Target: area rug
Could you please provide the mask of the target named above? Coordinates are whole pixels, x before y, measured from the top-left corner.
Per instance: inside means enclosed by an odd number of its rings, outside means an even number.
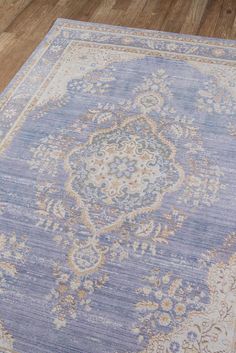
[[[232,353],[236,351],[236,129],[236,42],[58,19],[46,37],[1,96],[0,129],[0,353]]]

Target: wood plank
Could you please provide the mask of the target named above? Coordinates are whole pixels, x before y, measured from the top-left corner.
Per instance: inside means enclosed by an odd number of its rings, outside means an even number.
[[[94,1],[90,1],[89,3],[86,1],[81,9],[77,15],[78,19],[82,21],[89,21],[89,20],[92,15],[101,4],[101,1],[103,0],[92,0]]]
[[[29,5],[32,0],[8,0],[4,1],[0,1],[0,33],[6,30],[6,29],[15,18]]]
[[[201,21],[202,18],[208,2],[208,0],[200,0],[196,1],[193,1],[185,19],[180,31],[180,33],[190,34],[195,33],[198,31]]]
[[[57,16],[67,18],[81,20],[80,16],[85,12],[86,6],[87,5],[88,7],[89,17],[91,12],[92,14],[93,12],[96,7],[96,6],[89,8],[89,6],[93,5],[96,0],[94,0],[90,2],[87,1],[89,0],[80,0],[75,2],[74,0],[60,0],[57,7],[59,8],[60,15]],[[89,18],[88,16],[88,20],[89,22]]]
[[[10,36],[7,42],[7,47],[5,43],[5,50],[0,52],[0,60],[1,64],[0,71],[0,92],[2,91],[9,81],[18,71],[22,65],[27,59],[31,53],[34,47],[33,43],[30,39],[26,40],[23,40],[19,38],[16,38],[14,34],[10,34]]]
[[[56,18],[60,17],[134,27],[155,29],[160,30],[219,37],[236,39],[236,0],[75,0],[0,0],[0,90],[5,86],[42,39],[52,25]]]
[[[182,27],[186,17],[187,12],[188,12],[192,2],[191,0],[185,1],[187,0],[173,0],[169,9],[169,11],[163,24],[160,28],[164,31],[168,31],[172,32],[179,33]]]
[[[54,6],[52,3],[49,9],[48,7],[48,10],[47,15],[40,19],[35,27],[33,34],[31,35],[31,39],[34,39],[35,43],[37,43],[42,40],[52,25],[55,20],[59,17],[67,18],[76,19],[80,20],[81,18],[80,17],[83,12],[82,11],[83,6],[87,3],[87,0],[80,0],[75,3],[74,0],[61,0],[57,2],[54,2]]]
[[[154,9],[152,18],[150,22],[150,28],[160,30],[162,27],[168,15],[172,10],[171,3],[172,5],[173,0],[168,0],[164,1],[160,0],[156,0],[156,5]]]
[[[214,37],[229,38],[231,34],[234,21],[236,14],[236,1],[234,0],[224,0],[218,20],[213,35]]]
[[[116,0],[115,5],[114,3],[113,9],[117,10],[121,10],[125,11],[128,10],[129,7],[132,1],[133,0]]]
[[[233,24],[231,33],[229,37],[233,39],[235,39],[236,37],[236,16]]]
[[[11,33],[3,32],[0,35],[0,53],[6,50],[9,45],[10,42],[11,44],[11,42],[15,37],[15,35]]]
[[[148,0],[142,0],[138,1],[136,0],[132,0],[131,4],[128,10],[129,13],[126,14],[126,20],[131,24],[126,26],[142,28],[142,26],[141,22],[140,24],[139,22],[142,16],[142,13],[144,9],[147,4]]]
[[[213,37],[214,35],[215,30],[220,14],[223,4],[223,0],[209,0],[201,22],[197,34],[204,36],[206,36]]]
[[[144,4],[143,8],[141,9],[139,14],[135,16],[135,19],[133,23],[135,27],[146,28],[150,28],[150,25],[153,20],[156,16],[156,9],[157,3],[160,1],[154,0],[147,0]]]
[[[27,7],[24,11],[22,11],[8,27],[6,31],[14,33],[19,37],[27,37],[32,36],[35,32],[37,25],[47,17],[51,9],[57,4],[58,0],[33,0]]]
[[[88,19],[92,22],[98,22],[98,23],[102,22],[111,23],[110,14],[111,11],[115,4],[116,0],[103,0],[98,7],[91,15],[90,19]],[[106,21],[103,20],[106,18]]]

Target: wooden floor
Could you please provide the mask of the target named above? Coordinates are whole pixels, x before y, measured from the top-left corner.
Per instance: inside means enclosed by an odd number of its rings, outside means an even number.
[[[56,18],[60,17],[125,26],[154,29],[165,31],[200,35],[232,39],[236,39],[236,0],[0,0],[0,91],[4,88],[45,35],[53,23]]]

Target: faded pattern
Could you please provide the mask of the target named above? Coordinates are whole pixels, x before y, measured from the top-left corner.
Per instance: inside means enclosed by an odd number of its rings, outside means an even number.
[[[59,19],[41,44],[0,97],[0,352],[33,353],[229,353],[235,352],[236,306],[236,224],[235,219],[236,201],[236,85],[236,42],[108,26]]]

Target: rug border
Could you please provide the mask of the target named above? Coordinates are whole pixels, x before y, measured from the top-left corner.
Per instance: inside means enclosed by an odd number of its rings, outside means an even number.
[[[50,30],[35,49],[10,82],[0,94],[0,112],[3,111],[7,103],[10,102],[15,93],[21,86],[27,78],[32,70],[36,67],[38,62],[42,59],[44,54],[48,49],[55,38],[60,35],[64,35],[63,30],[77,30],[95,32],[116,34],[132,36],[137,38],[141,37],[146,39],[150,38],[154,41],[176,41],[183,45],[187,44],[187,48],[186,52],[178,52],[178,50],[166,51],[157,47],[148,50],[141,41],[137,46],[127,45],[121,45],[125,48],[130,49],[143,51],[148,55],[152,55],[156,52],[159,57],[166,58],[167,60],[190,61],[194,60],[202,62],[216,64],[229,65],[235,67],[236,61],[222,57],[218,58],[212,57],[206,53],[202,53],[206,56],[200,55],[194,55],[188,45],[193,44],[197,49],[197,44],[207,46],[219,48],[219,44],[225,48],[229,49],[230,53],[236,49],[236,41],[221,40],[217,40],[217,45],[215,45],[215,39],[165,32],[141,29],[89,22],[58,18],[53,24]],[[13,133],[12,128],[14,131],[14,136],[18,126],[18,117],[16,117],[0,144],[0,154],[4,151],[9,144],[8,142],[12,140]],[[27,107],[33,99],[38,90],[37,88],[29,97],[25,107]],[[119,47],[120,44],[105,42],[103,46]],[[96,41],[85,40],[88,46],[92,43],[99,43]],[[28,110],[24,108],[20,115]],[[44,79],[40,84],[39,89],[44,82]],[[84,41],[78,38],[81,43]],[[224,57],[225,52],[222,53]]]
[[[53,36],[63,29],[62,24],[65,28],[67,24],[69,29],[78,29],[78,24],[81,29],[91,31],[93,27],[97,30],[99,28],[103,32],[126,34],[133,36],[147,37],[153,39],[175,40],[178,42],[182,42],[207,45],[207,46],[222,47],[231,49],[236,49],[236,40],[232,40],[217,38],[206,37],[202,36],[185,34],[179,33],[167,32],[155,30],[138,28],[121,26],[107,24],[94,22],[91,22],[69,19],[59,17],[53,22],[51,27],[44,37],[32,52],[6,86],[0,93],[0,112],[2,108],[2,100],[9,90],[16,86],[21,79],[27,72],[27,70],[33,62],[35,57],[41,51],[49,46]]]
[[[62,18],[60,17],[55,20],[54,25],[58,25],[62,24],[66,25],[72,25],[68,28],[72,29],[76,29],[74,25],[81,25],[85,29],[91,30],[92,27],[103,29],[100,31],[111,32],[109,33],[118,32],[122,34],[128,33],[127,34],[135,36],[148,37],[149,34],[152,39],[167,39],[174,40],[182,42],[189,42],[205,44],[205,45],[222,46],[227,47],[232,49],[236,49],[236,40],[230,39],[224,39],[216,37],[212,37],[195,35],[157,30],[137,27],[131,27],[115,25],[96,22],[91,22]]]

